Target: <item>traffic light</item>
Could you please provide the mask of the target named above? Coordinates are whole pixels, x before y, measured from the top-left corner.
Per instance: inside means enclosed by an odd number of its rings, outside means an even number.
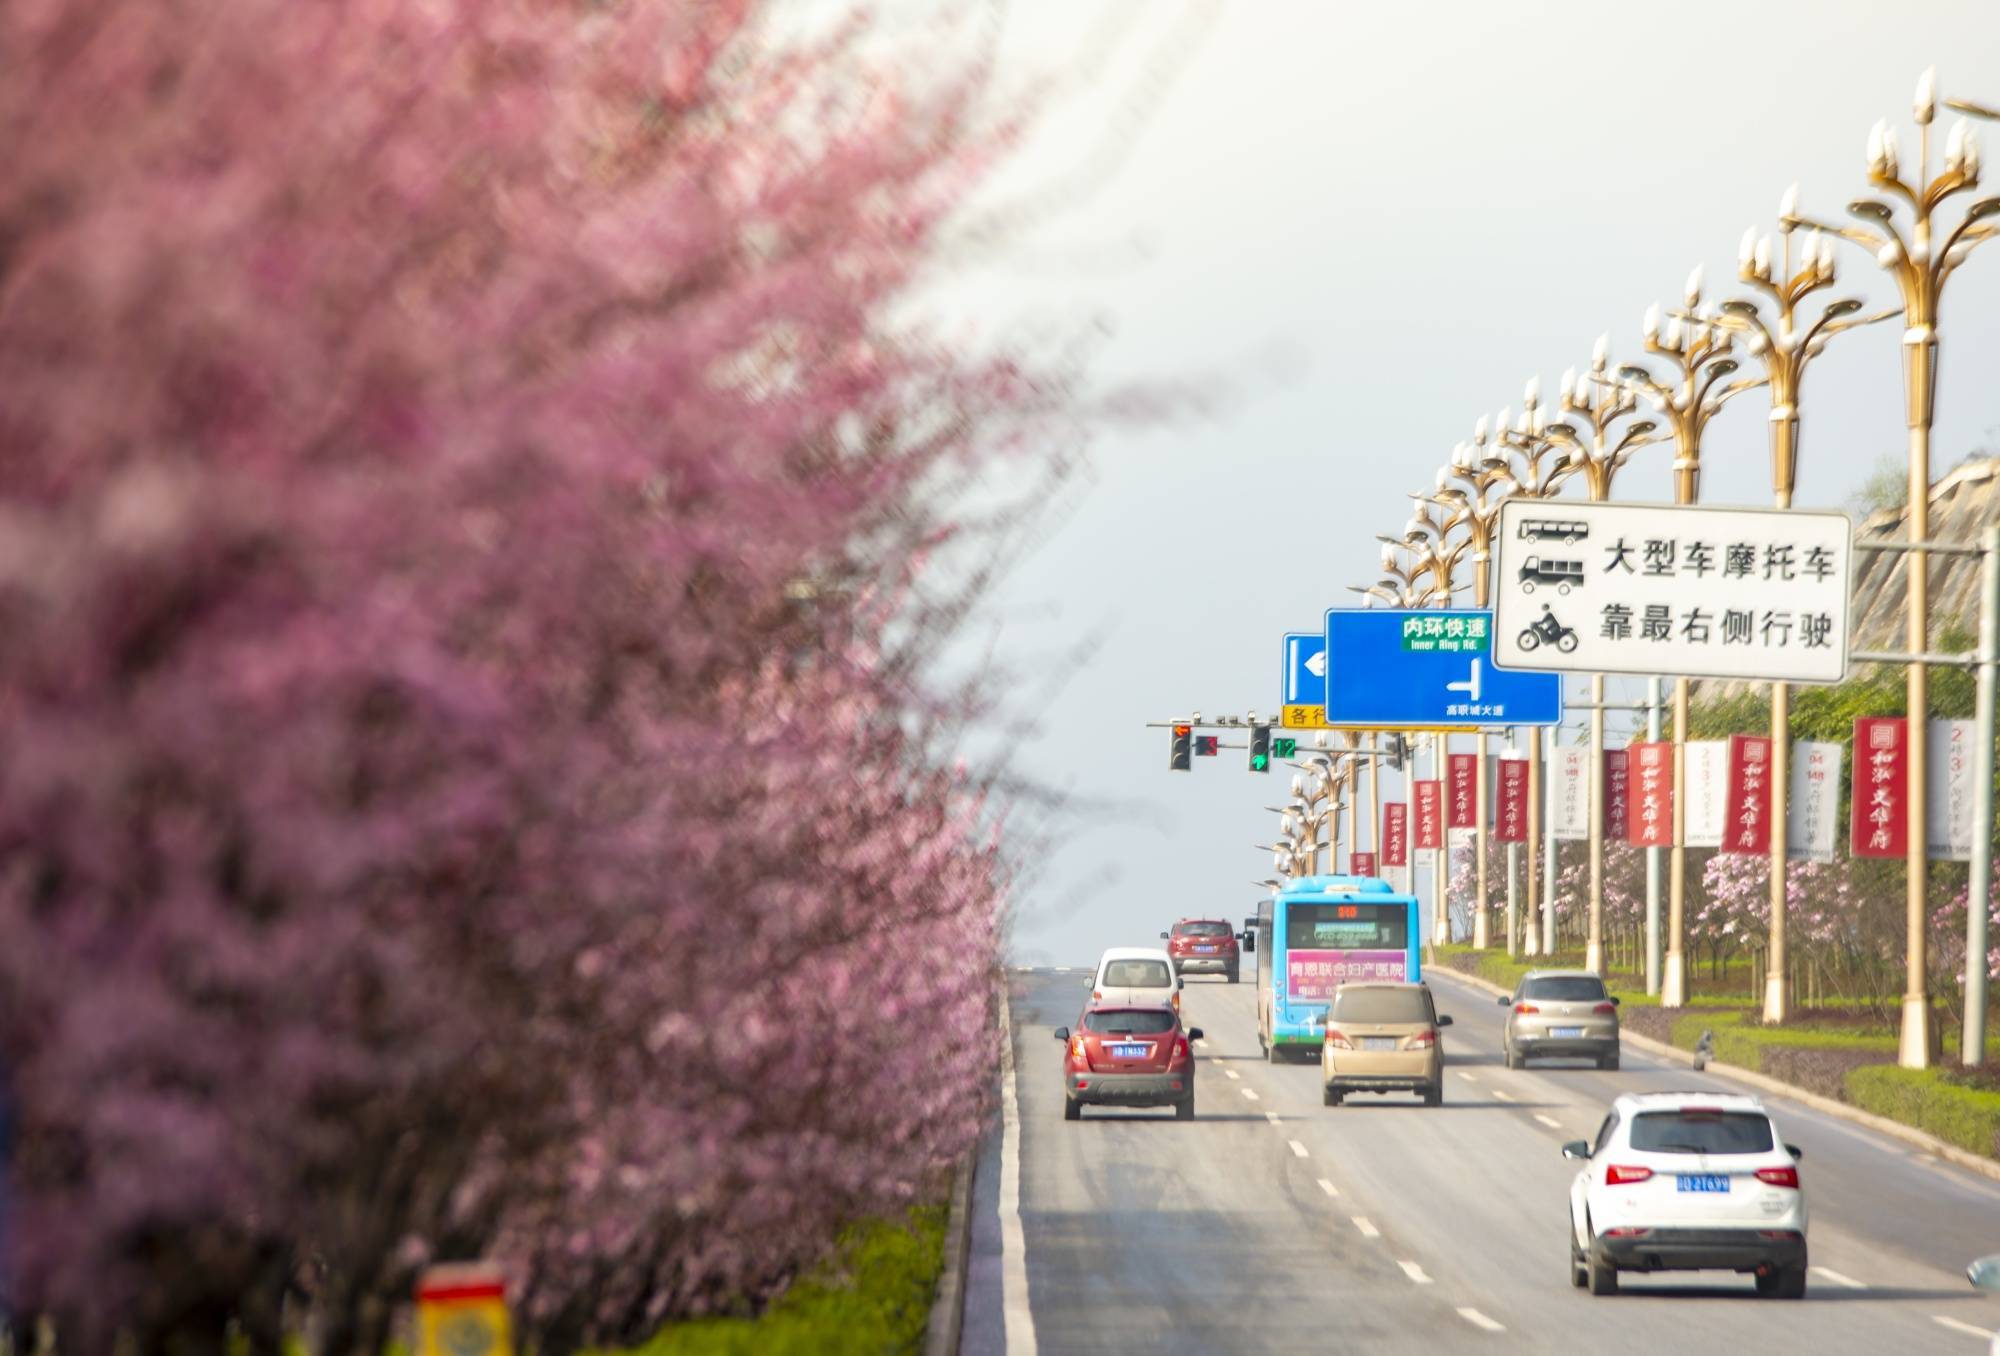
[[[1248,769],[1254,772],[1268,773],[1271,766],[1271,727],[1267,725],[1251,725],[1249,729]]]
[[[1196,756],[1212,757],[1217,755],[1219,750],[1219,736],[1196,736],[1194,740],[1194,752]]]
[[[1284,760],[1295,758],[1297,751],[1297,739],[1293,737],[1277,737],[1272,740],[1272,755],[1274,759]]]
[[[1185,771],[1191,770],[1191,756],[1192,726],[1187,724],[1176,724],[1171,727],[1170,770]]]

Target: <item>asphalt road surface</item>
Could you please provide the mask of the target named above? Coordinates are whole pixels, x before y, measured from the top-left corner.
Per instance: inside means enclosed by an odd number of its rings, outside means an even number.
[[[1011,974],[1012,1125],[991,1136],[978,1172],[963,1351],[972,1356],[1081,1352],[1455,1352],[1956,1353],[1984,1356],[2000,1303],[1969,1288],[1963,1268],[1974,1257],[2000,1251],[2000,1185],[1800,1104],[1767,1098],[1787,1141],[1805,1148],[1801,1169],[1811,1212],[1809,1290],[1800,1303],[1758,1298],[1749,1278],[1723,1273],[1622,1275],[1620,1295],[1595,1299],[1569,1285],[1565,1193],[1577,1166],[1559,1156],[1562,1142],[1592,1137],[1610,1100],[1628,1089],[1742,1088],[1626,1048],[1618,1073],[1568,1061],[1509,1072],[1499,1058],[1502,1011],[1488,993],[1443,972],[1430,976],[1440,1011],[1449,1013],[1445,1106],[1428,1110],[1408,1096],[1359,1097],[1338,1108],[1321,1107],[1317,1064],[1267,1064],[1258,1052],[1252,983],[1189,976],[1184,1019],[1207,1035],[1197,1052],[1197,1120],[1177,1123],[1171,1110],[1086,1110],[1080,1123],[1062,1120],[1061,1049],[1049,1033],[1079,1016],[1088,971],[1021,971]]]

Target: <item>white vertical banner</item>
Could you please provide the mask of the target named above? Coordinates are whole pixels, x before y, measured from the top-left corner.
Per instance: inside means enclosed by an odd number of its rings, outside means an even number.
[[[1970,861],[1974,833],[1975,723],[1972,719],[1933,719],[1928,722],[1928,755],[1927,856],[1933,860]]]
[[[1795,741],[1792,749],[1790,794],[1788,798],[1786,836],[1787,858],[1821,863],[1833,862],[1839,829],[1838,814],[1845,746],[1841,742]]]
[[[1685,755],[1689,797],[1685,822],[1685,844],[1692,847],[1721,847],[1727,819],[1727,764],[1728,744],[1726,740],[1687,741]]]
[[[1587,840],[1589,833],[1589,797],[1588,778],[1591,750],[1582,746],[1557,746],[1550,764],[1552,804],[1550,808],[1549,831],[1552,838],[1561,841]]]

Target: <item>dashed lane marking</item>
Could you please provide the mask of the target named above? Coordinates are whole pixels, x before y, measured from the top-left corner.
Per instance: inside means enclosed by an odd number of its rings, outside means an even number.
[[[1492,1092],[1496,1099],[1512,1102],[1515,1099],[1505,1091],[1496,1089]]]
[[[1351,1217],[1352,1222],[1364,1238],[1376,1238],[1380,1236],[1379,1231],[1368,1218],[1361,1216]]]
[[[1420,1265],[1414,1261],[1404,1260],[1399,1260],[1398,1265],[1414,1284],[1427,1285],[1432,1283],[1432,1278],[1428,1276]]]
[[[1233,1081],[1240,1081],[1240,1075],[1235,1071],[1230,1069],[1226,1069],[1222,1071],[1226,1077]]]
[[[1505,1332],[1504,1326],[1476,1309],[1468,1307],[1460,1307],[1455,1311],[1466,1321],[1487,1332]]]
[[[1287,1142],[1295,1157],[1302,1159],[1308,1157],[1308,1151],[1302,1143],[1294,1139]]]
[[[1809,1268],[1811,1272],[1835,1285],[1851,1289],[1867,1289],[1866,1284],[1826,1267],[1816,1265]]]
[[[1477,1075],[1462,1070],[1456,1071],[1458,1077],[1468,1082],[1479,1082]]]
[[[1317,1180],[1317,1184],[1324,1193],[1331,1198],[1339,1195],[1337,1188],[1329,1179],[1322,1178]]]
[[[1993,1334],[1977,1326],[1951,1317],[1933,1315],[1933,1321],[1948,1329],[1983,1339],[1989,1339]]]
[[[1278,1113],[1271,1111],[1267,1111],[1264,1113],[1268,1122],[1273,1125],[1280,1124],[1280,1119]]]
[[[1556,1129],[1560,1129],[1560,1125],[1558,1121],[1544,1114],[1536,1113],[1534,1119],[1538,1122],[1549,1128]]]
[[[1259,1095],[1252,1089],[1243,1087],[1240,1091],[1243,1097],[1249,1100],[1254,1101],[1260,1100]]]

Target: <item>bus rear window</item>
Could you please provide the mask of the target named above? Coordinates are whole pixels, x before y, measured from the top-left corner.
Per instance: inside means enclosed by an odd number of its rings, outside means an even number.
[[[1408,904],[1401,902],[1386,903],[1295,903],[1288,905],[1285,941],[1289,950],[1364,950],[1405,951],[1408,939]]]

